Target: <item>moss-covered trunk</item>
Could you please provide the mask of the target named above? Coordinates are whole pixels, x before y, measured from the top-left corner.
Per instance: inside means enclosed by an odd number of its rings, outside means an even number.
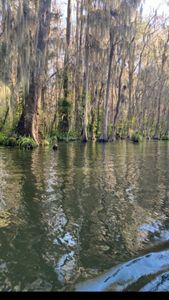
[[[111,78],[111,74],[113,59],[115,47],[115,45],[111,39],[111,34],[110,37],[110,44],[111,42],[110,49],[109,61],[108,68],[108,75],[107,82],[106,93],[104,105],[103,122],[101,138],[100,136],[99,140],[101,142],[107,142],[108,140],[108,118],[109,106],[110,96]]]
[[[25,98],[23,111],[17,126],[16,132],[21,135],[31,136],[35,141],[38,145],[40,142],[39,117],[39,108],[41,100],[41,92],[45,83],[46,65],[47,50],[49,34],[50,26],[50,20],[51,0],[43,0],[39,2],[39,9],[37,19],[35,34],[33,39],[31,39],[30,49],[32,54],[30,58],[30,68],[28,76],[29,84],[29,88],[27,92],[25,92]]]
[[[87,3],[87,18],[85,38],[85,52],[84,57],[85,55],[84,66],[83,85],[82,104],[83,109],[82,122],[82,138],[81,136],[82,142],[87,142],[88,140],[87,125],[88,127],[88,105],[89,87],[89,0]]]
[[[35,83],[34,74],[34,72],[32,72],[30,80],[30,84],[29,91],[28,95],[25,96],[25,103],[23,111],[18,124],[16,132],[20,135],[23,135],[32,137],[38,145],[40,143],[39,132],[38,112],[38,87]]]

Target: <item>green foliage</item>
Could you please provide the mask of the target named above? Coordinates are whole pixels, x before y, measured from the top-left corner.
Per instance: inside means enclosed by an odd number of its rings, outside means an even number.
[[[0,132],[0,145],[4,145],[4,143],[7,137],[3,132]]]
[[[142,133],[136,132],[134,133],[133,133],[131,137],[131,141],[133,141],[133,143],[138,143],[143,141],[143,136],[140,134]]]
[[[57,140],[56,130],[54,133],[54,131],[50,133],[51,134],[45,133],[43,134],[42,139],[42,146],[48,146],[54,142],[58,141]]]
[[[42,142],[42,146],[46,146],[45,147],[50,145],[50,141],[46,139],[43,139]]]
[[[8,136],[6,133],[2,132],[0,134],[0,145],[6,146],[10,146],[12,147],[17,145],[17,141],[15,137],[11,136]]]
[[[74,130],[69,130],[68,133],[68,137],[73,139],[77,139],[78,137],[78,133]]]
[[[12,147],[18,146],[23,149],[32,149],[36,147],[37,145],[33,139],[32,138],[23,136],[24,137],[18,137],[20,138],[13,136],[9,135],[9,136],[4,133],[1,132],[0,135],[0,145]]]
[[[50,140],[51,138],[52,142],[56,140],[60,141],[64,141],[68,142],[70,141],[74,141],[78,140],[78,133],[74,130],[70,130],[66,133],[67,132],[63,133],[58,130],[57,132],[56,130],[56,132],[52,134]]]
[[[117,123],[116,127],[116,131],[118,132],[121,137],[126,137],[127,135],[127,121],[123,120],[119,120]]]
[[[58,131],[57,133],[57,137],[58,141],[66,141],[64,142],[76,141],[78,139],[78,135],[76,131],[72,130],[70,130],[66,133],[62,133]]]
[[[71,107],[69,106],[71,106],[69,101],[67,99],[63,98],[61,98],[60,100],[59,98],[58,105],[60,110],[65,112],[66,111]]]
[[[64,98],[60,98],[62,99],[59,99],[58,104],[59,120],[59,123],[58,128],[59,126],[59,131],[63,133],[64,134],[68,132],[69,128],[69,113],[71,105],[68,99]]]
[[[162,135],[161,138],[161,140],[169,140],[169,135]]]
[[[135,116],[131,116],[130,122],[131,126],[134,126],[136,120]]]
[[[98,129],[98,125],[95,121],[93,124],[89,123],[87,127],[87,131],[90,133],[92,133],[92,131],[94,135],[97,135]]]
[[[47,146],[54,143],[58,141],[64,141],[68,142],[70,141],[74,141],[78,140],[78,133],[74,130],[70,130],[66,133],[67,132],[63,133],[58,130],[54,130],[56,131],[51,132],[49,136],[49,134],[45,134],[43,135],[42,146]]]
[[[4,146],[8,146],[13,147],[17,146],[17,141],[16,137],[10,136],[11,137],[6,137],[3,144]]]
[[[35,141],[30,137],[22,136],[24,137],[19,137],[18,141],[17,139],[17,144],[20,148],[25,149],[32,149],[36,147],[37,147],[37,145]]]

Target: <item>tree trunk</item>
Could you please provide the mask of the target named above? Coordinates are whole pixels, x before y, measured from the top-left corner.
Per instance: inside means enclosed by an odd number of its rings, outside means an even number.
[[[83,81],[83,85],[82,104],[83,108],[82,125],[82,142],[87,142],[88,138],[87,134],[88,116],[88,96],[89,78],[89,11],[88,9],[87,16],[86,32],[85,45],[85,68]]]
[[[125,56],[122,63],[120,72],[118,80],[118,97],[116,107],[115,113],[113,121],[112,132],[112,140],[115,140],[116,138],[116,124],[119,112],[120,105],[121,99],[121,95],[122,77],[124,69],[125,62],[126,60],[126,56]],[[125,87],[122,89],[124,90],[127,88]]]
[[[132,100],[133,82],[134,66],[134,62],[135,46],[135,42],[133,46],[133,42],[135,41],[135,36],[131,39],[129,47],[129,64],[128,83],[129,81],[128,88],[129,93],[128,96],[128,110],[127,127],[127,138],[130,138],[131,134],[131,125],[132,107]]]
[[[71,0],[68,0],[67,7],[67,17],[66,36],[66,44],[64,60],[64,64],[63,81],[63,87],[64,97],[64,101],[68,101],[67,102],[68,105],[69,100],[69,89],[70,91],[69,82],[69,74],[70,70],[69,65],[69,51],[71,35]],[[61,116],[61,118],[59,124],[59,130],[63,133],[67,133],[69,130],[69,110],[67,105],[67,109],[65,109]]]
[[[68,0],[67,9],[67,19],[66,36],[66,47],[64,61],[64,80],[63,84],[64,94],[64,98],[67,99],[69,95],[69,66],[68,68],[69,60],[69,50],[71,34],[71,0]]]
[[[129,72],[129,90],[128,105],[128,112],[127,127],[127,137],[130,138],[131,121],[131,111],[132,95],[132,83],[133,81],[132,76],[132,72]]]
[[[115,46],[115,44],[111,41],[110,54],[109,57],[108,74],[107,82],[106,93],[105,101],[104,106],[103,124],[102,130],[102,134],[100,138],[99,139],[100,142],[107,142],[108,140],[108,117],[109,103],[110,93],[111,77],[111,73],[113,58]],[[111,37],[110,36],[110,41],[111,39]]]
[[[90,120],[91,127],[90,132],[91,136],[91,140],[94,141],[96,140],[95,123],[96,119],[96,104],[98,101],[98,90],[96,86],[95,90],[93,85],[93,87],[91,97],[92,101],[91,99],[91,122]]]
[[[39,113],[38,111],[41,98],[41,92],[44,84],[45,76],[45,66],[47,51],[48,40],[49,36],[50,24],[50,18],[51,0],[42,0],[39,4],[39,10],[38,17],[39,23],[36,30],[35,40],[32,40],[31,47],[32,55],[30,65],[31,65],[30,72],[28,75],[29,81],[29,90],[25,97],[25,102],[23,111],[16,130],[16,134],[29,136],[33,138],[38,145],[41,139],[39,129]]]
[[[157,102],[157,119],[155,129],[155,133],[153,137],[153,139],[158,140],[160,137],[159,129],[160,125],[161,108],[161,102],[162,90],[164,85],[162,81],[162,80],[159,81],[161,82],[160,85],[159,92]]]
[[[103,94],[104,96],[104,84],[102,81],[101,84],[99,91],[99,95],[98,100],[96,104],[96,119],[97,117],[96,126],[96,135],[97,137],[99,132],[100,126],[100,107],[102,103],[102,99],[104,98]]]
[[[79,0],[77,0],[76,19],[76,61],[75,80],[75,130],[79,133],[80,133],[79,130],[80,125],[79,114],[80,96],[80,87],[81,69],[81,53],[82,43],[81,45],[82,39],[83,25],[82,20],[83,8],[83,4],[81,0],[80,13],[80,18],[79,15]],[[80,27],[80,33],[79,30],[79,25]]]
[[[6,123],[7,118],[9,114],[9,105],[8,105],[4,118],[1,123],[0,126],[0,130],[1,132],[4,127]]]
[[[168,135],[169,137],[169,110],[168,108],[167,117],[167,124],[166,128],[165,135]]]
[[[160,78],[159,90],[157,101],[157,118],[155,130],[154,139],[159,139],[160,136],[159,135],[160,120],[161,114],[161,100],[162,92],[165,82],[165,78],[163,78],[164,72],[164,68],[167,61],[167,54],[166,54],[168,49],[169,37],[169,30],[168,32],[167,39],[164,45],[164,49],[162,55],[161,63]]]

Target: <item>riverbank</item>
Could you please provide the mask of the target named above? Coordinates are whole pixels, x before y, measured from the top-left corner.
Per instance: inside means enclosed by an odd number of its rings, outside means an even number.
[[[24,149],[30,150],[35,148],[38,146],[36,142],[30,137],[22,136],[17,136],[14,134],[6,134],[2,132],[0,132],[0,144],[1,146],[14,147],[18,147]],[[81,139],[75,135],[65,134],[57,134],[54,136],[47,136],[41,140],[40,146],[44,147],[48,146],[52,146],[56,141],[59,142],[74,142],[81,141]],[[138,143],[142,142],[146,140],[164,141],[168,141],[169,137],[166,135],[161,136],[158,140],[157,138],[148,139],[139,133],[137,132],[131,135],[131,138],[126,138],[118,136],[116,139],[116,141],[120,140],[124,140],[133,142],[134,143]],[[97,142],[101,143],[102,142],[98,139],[94,140],[88,140],[91,142]],[[113,142],[113,140],[109,141],[107,142]]]

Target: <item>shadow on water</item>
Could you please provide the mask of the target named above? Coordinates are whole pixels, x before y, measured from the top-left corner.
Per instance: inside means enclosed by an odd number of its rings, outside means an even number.
[[[54,152],[50,148],[27,151],[0,148],[0,290],[22,290],[26,291],[37,290],[67,291],[72,290],[130,290],[163,289],[167,288],[169,257],[168,253],[169,227],[169,172],[168,168],[169,158],[169,150],[168,143],[145,143],[139,145],[123,142],[104,145],[95,143],[86,145],[79,143],[59,144],[58,151]]]

